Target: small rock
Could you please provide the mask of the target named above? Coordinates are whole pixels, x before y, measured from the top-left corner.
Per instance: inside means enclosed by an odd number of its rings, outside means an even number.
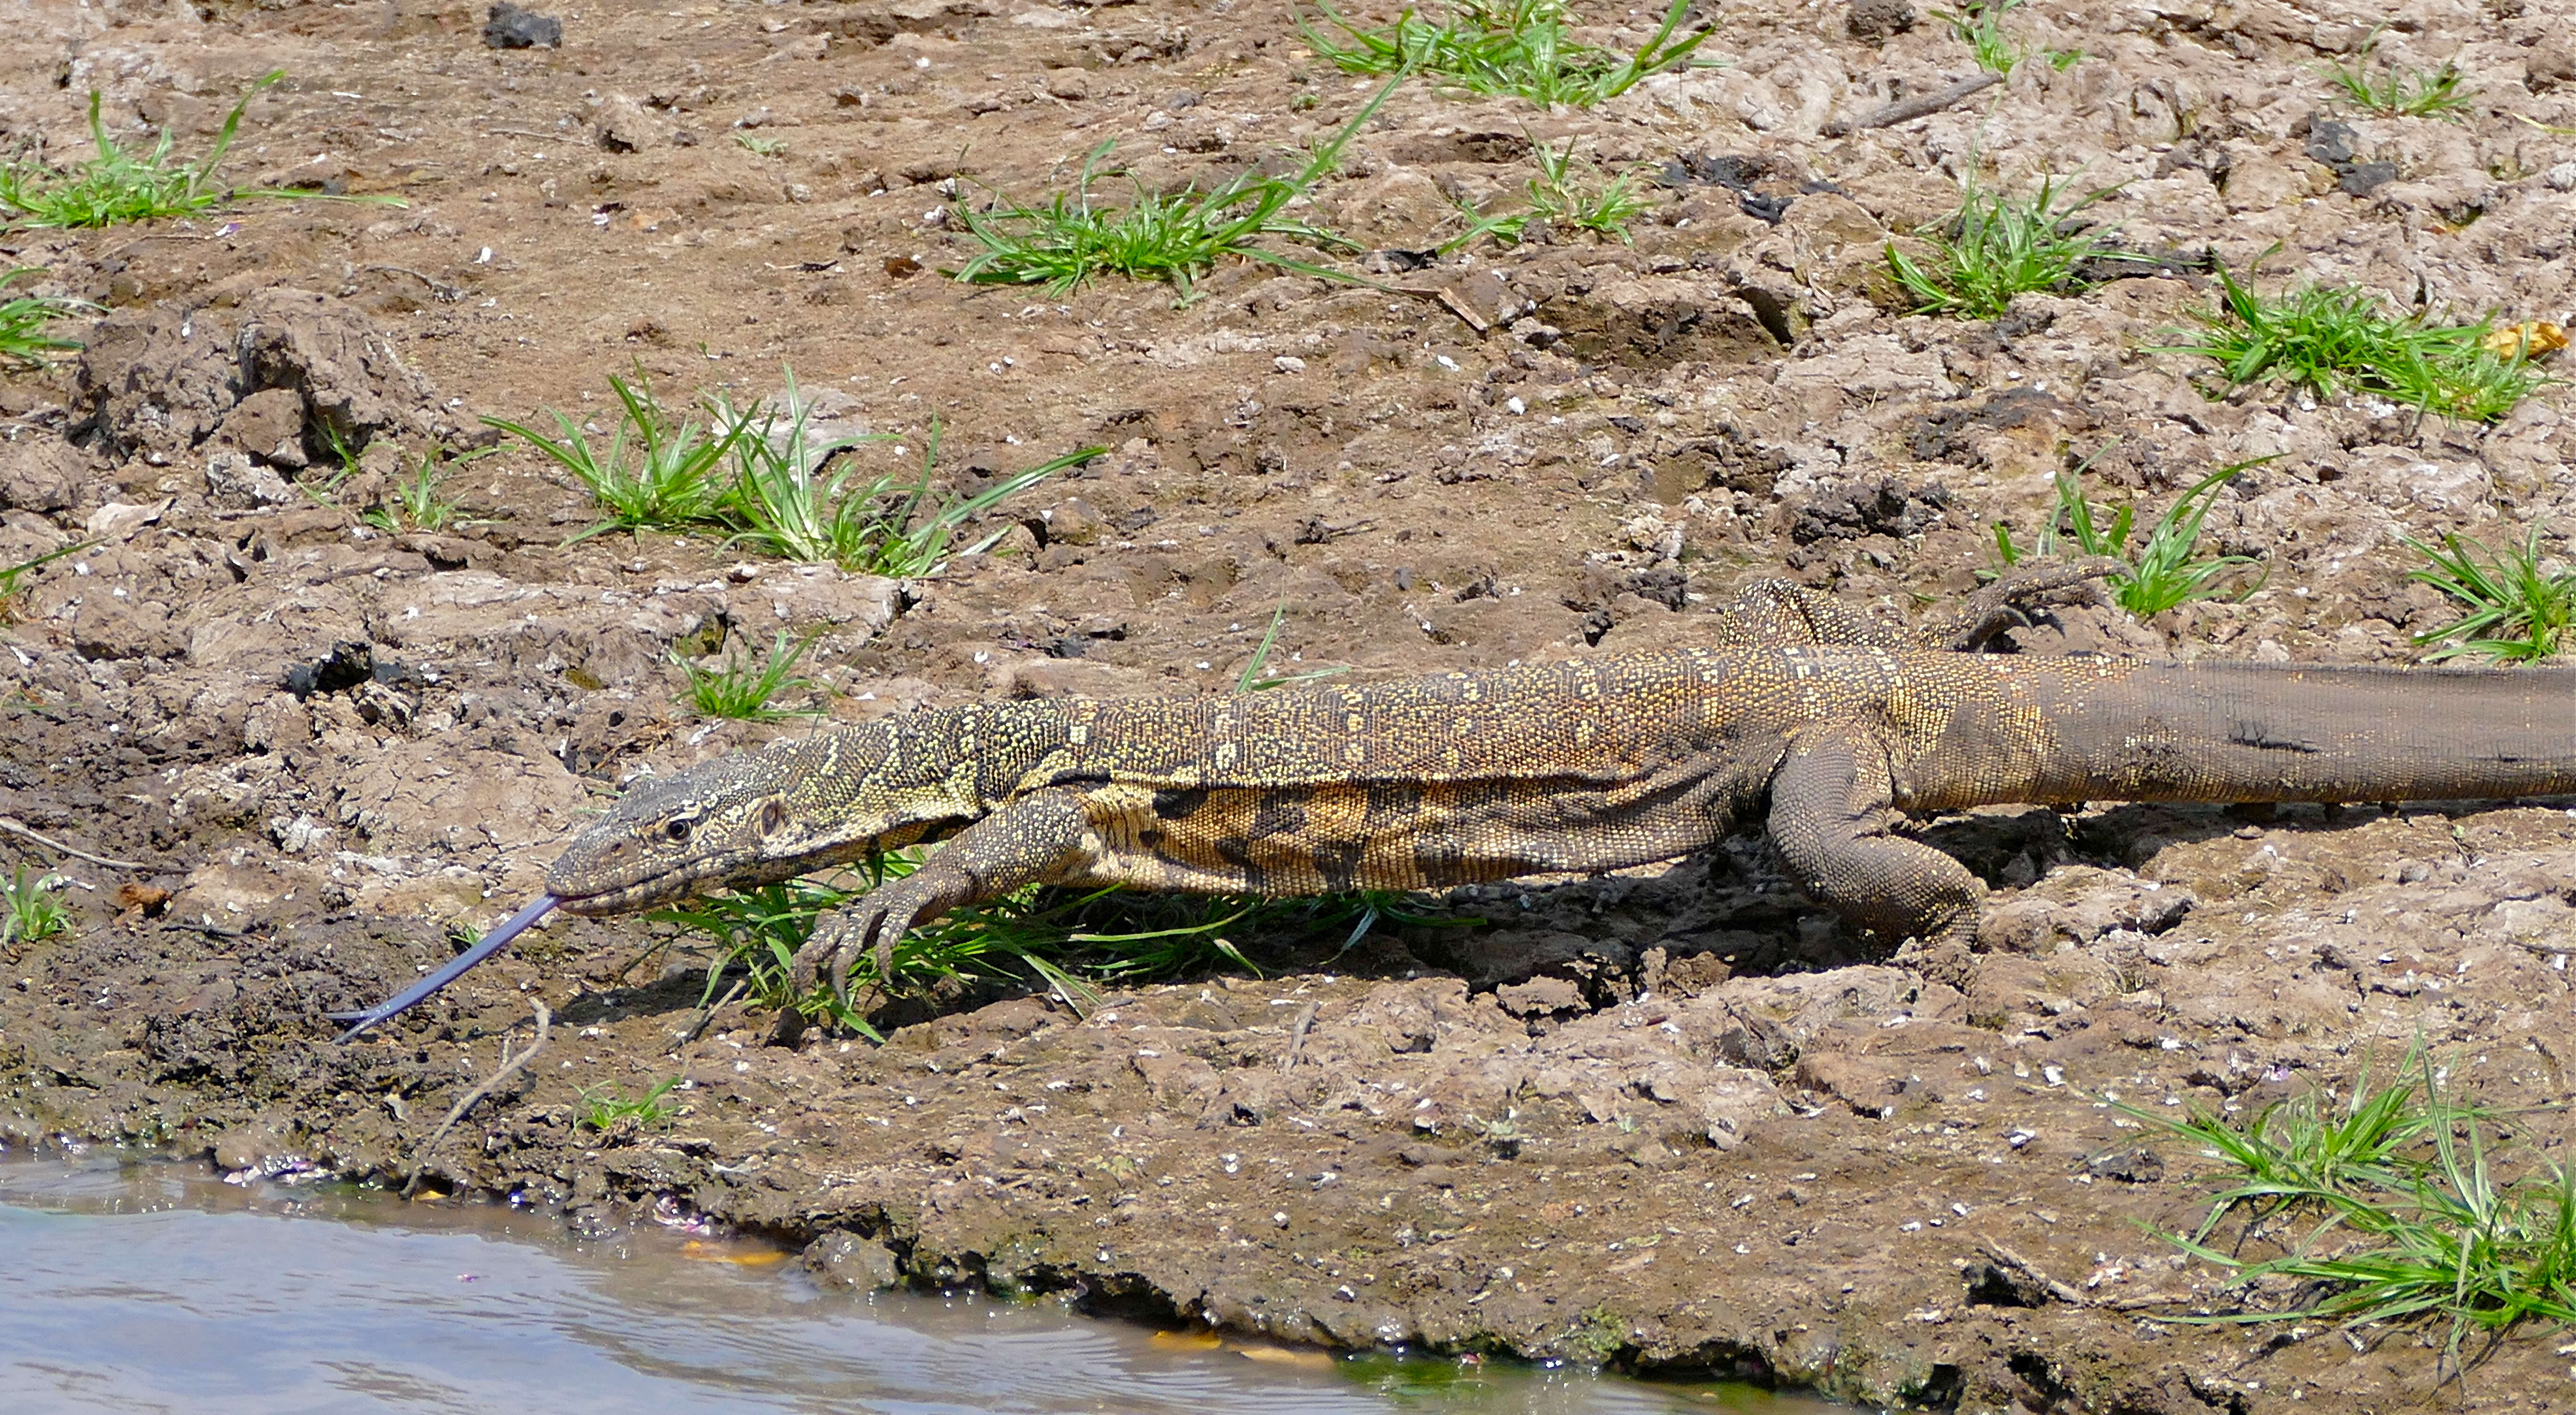
[[[902,1279],[894,1254],[882,1243],[849,1232],[834,1232],[816,1239],[803,1250],[799,1263],[819,1286],[828,1290],[872,1292],[896,1287]]]
[[[107,503],[87,517],[84,528],[89,538],[124,540],[145,526],[157,522],[173,503],[175,498],[165,497],[150,504]]]
[[[88,458],[62,438],[32,438],[0,442],[0,510],[20,510],[49,513],[70,508],[77,498],[79,483],[89,470]]]
[[[560,48],[562,41],[562,28],[559,20],[517,6],[506,0],[500,0],[489,8],[482,36],[487,47],[498,49],[522,49],[540,46]]]
[[[2359,134],[2350,124],[2319,117],[2311,120],[2306,152],[2313,161],[2341,170],[2356,159],[2358,151]]]
[[[2358,162],[2342,173],[2338,186],[2344,193],[2357,197],[2365,196],[2396,178],[2397,172],[2395,164],[2387,161]]]
[[[612,94],[604,100],[594,120],[599,146],[611,152],[634,152],[668,140],[671,125],[649,112],[643,104],[628,95]]]
[[[2084,1169],[2094,1176],[2127,1183],[2155,1183],[2163,1178],[2165,1167],[2161,1157],[2153,1150],[2143,1145],[2114,1147],[2091,1154],[2084,1161]]]
[[[284,1153],[288,1147],[287,1137],[280,1133],[282,1122],[265,1121],[250,1123],[228,1129],[216,1137],[211,1148],[211,1158],[219,1169],[235,1173],[250,1171],[266,1174],[286,1171],[293,1158]]]
[[[1090,96],[1088,72],[1078,68],[1060,68],[1046,71],[1044,82],[1046,92],[1055,98],[1071,101],[1087,100]]]
[[[273,467],[257,462],[245,452],[223,452],[209,459],[206,472],[209,493],[217,502],[239,508],[260,505],[279,505],[295,499],[296,492]]]
[[[1583,1011],[1586,1005],[1580,990],[1573,982],[1561,978],[1540,976],[1523,983],[1503,985],[1496,990],[1497,1001],[1505,1011],[1520,1017]]]
[[[1910,31],[1917,21],[1917,14],[1909,0],[1853,0],[1846,18],[1846,32],[1856,42],[1880,44],[1896,35]]]
[[[1041,522],[1046,526],[1046,538],[1049,544],[1089,545],[1098,541],[1106,525],[1105,519],[1096,506],[1082,497],[1072,497],[1040,513]]]
[[[244,452],[272,463],[297,468],[306,466],[308,459],[303,447],[306,411],[302,394],[290,387],[270,387],[250,394],[226,416],[217,434]]]
[[[2544,40],[2533,46],[2525,59],[2525,85],[2533,94],[2542,94],[2576,82],[2576,42],[2562,36]]]

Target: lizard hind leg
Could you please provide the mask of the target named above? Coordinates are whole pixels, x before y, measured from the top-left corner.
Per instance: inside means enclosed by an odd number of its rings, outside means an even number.
[[[1912,936],[1928,944],[1965,944],[1973,935],[1985,887],[1962,863],[1933,847],[1892,834],[1891,775],[1887,751],[1868,732],[1852,724],[1825,723],[1797,731],[1771,782],[1770,836],[1804,889],[1852,924],[1869,930],[1891,943]]]
[[[1784,579],[1766,579],[1743,584],[1719,615],[1710,638],[1716,648],[1771,648],[1816,645],[1874,646],[1894,649],[1918,647],[1902,630],[1854,609],[1833,598]]]

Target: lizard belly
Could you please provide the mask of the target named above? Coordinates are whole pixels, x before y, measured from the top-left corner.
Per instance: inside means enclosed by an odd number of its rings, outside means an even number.
[[[1436,888],[1546,873],[1598,871],[1672,858],[1709,845],[1731,826],[1733,794],[1694,772],[1677,771],[1613,788],[1541,779],[1392,783],[1345,782],[1269,788],[1143,788],[1118,784],[1091,791],[1093,847],[1074,884],[1113,883],[1163,890],[1300,895],[1360,889]]]

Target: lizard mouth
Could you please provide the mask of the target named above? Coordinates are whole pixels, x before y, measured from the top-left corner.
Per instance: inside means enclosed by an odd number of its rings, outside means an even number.
[[[608,916],[687,899],[714,889],[746,887],[776,882],[803,872],[808,867],[791,862],[762,861],[755,853],[746,851],[706,860],[585,891],[572,889],[560,866],[549,872],[548,890],[566,912],[585,917]]]

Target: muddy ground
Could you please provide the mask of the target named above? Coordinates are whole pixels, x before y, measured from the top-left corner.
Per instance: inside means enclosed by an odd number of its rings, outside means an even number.
[[[1371,248],[1382,291],[1229,264],[1182,310],[1166,288],[1110,282],[1068,296],[959,286],[945,193],[1038,195],[1110,137],[1144,182],[1215,181],[1331,132],[1369,93],[1308,54],[1276,0],[1051,6],[1026,0],[580,5],[555,49],[492,50],[467,5],[34,3],[12,8],[0,141],[60,161],[81,155],[89,90],[115,133],[201,150],[244,82],[286,70],[249,108],[231,173],[407,204],[249,201],[192,223],[0,236],[0,256],[101,307],[77,359],[0,384],[0,564],[92,536],[100,543],[31,575],[4,636],[0,815],[131,870],[7,842],[74,881],[70,934],[10,951],[0,1001],[0,1123],[18,1144],[118,1143],[287,1168],[563,1205],[576,1222],[707,1219],[801,1241],[837,1281],[975,1283],[1304,1339],[1738,1371],[1869,1401],[1972,1411],[2576,1409],[2565,1334],[2527,1328],[2444,1385],[2438,1329],[2194,1326],[2171,1318],[2229,1300],[2149,1230],[2196,1220],[2208,1165],[2103,1103],[2252,1107],[2429,1042],[2492,1098],[2567,1099],[2576,810],[2000,810],[1931,829],[1997,886],[1974,967],[1928,977],[1820,921],[1752,839],[1664,870],[1465,897],[1482,930],[1380,929],[1352,952],[1243,938],[1264,971],[1112,993],[1087,1017],[1037,996],[968,999],[875,1045],[826,1037],[783,1051],[737,1006],[675,1050],[700,995],[686,956],[658,983],[620,972],[667,928],[565,920],[377,1039],[339,1049],[320,1013],[377,1000],[533,892],[554,846],[623,780],[802,727],[709,726],[676,705],[670,658],[810,628],[834,716],[1011,694],[1226,691],[1283,603],[1276,662],[1380,674],[1688,642],[1737,583],[1783,574],[1902,619],[1954,602],[1993,561],[1993,522],[2031,532],[2068,460],[2153,508],[2212,467],[2263,455],[2209,517],[2214,548],[2262,561],[2262,588],[2139,623],[2090,609],[2018,636],[2021,648],[2403,663],[2444,612],[2396,538],[2456,530],[2565,552],[2568,392],[2552,387],[2491,428],[2264,389],[2213,400],[2159,344],[2211,295],[2196,258],[2368,285],[2404,305],[2565,321],[2576,282],[2576,6],[2532,0],[2407,5],[2377,41],[2400,64],[2458,63],[2477,91],[2461,121],[2371,118],[2329,106],[2318,66],[2355,55],[2385,10],[2338,0],[2028,5],[2009,24],[2028,49],[2083,50],[1928,119],[1831,138],[1825,125],[1974,72],[1966,46],[1904,4],[1709,4],[1711,68],[1658,78],[1589,114],[1402,90],[1303,214]],[[962,492],[1085,443],[1111,452],[1006,507],[996,552],[906,585],[750,558],[707,537],[565,539],[594,519],[578,489],[520,447],[471,463],[452,485],[472,523],[428,535],[362,525],[405,458],[548,406],[604,417],[613,372],[747,402],[777,391],[783,366],[898,467],[942,421],[944,484]],[[2173,268],[1963,323],[1892,310],[1880,250],[1948,209],[1976,163],[1994,180],[2126,183],[2101,209]],[[1535,142],[1572,140],[1609,166],[1680,164],[1627,245],[1576,235],[1422,263],[1471,202],[1518,191]],[[579,1092],[681,1079],[686,1109],[664,1127],[581,1130]],[[423,1155],[438,1120],[530,1035],[537,999],[555,1016],[547,1049]],[[1601,10],[1603,40],[1633,47],[1653,17]],[[325,497],[328,427],[361,465]]]

